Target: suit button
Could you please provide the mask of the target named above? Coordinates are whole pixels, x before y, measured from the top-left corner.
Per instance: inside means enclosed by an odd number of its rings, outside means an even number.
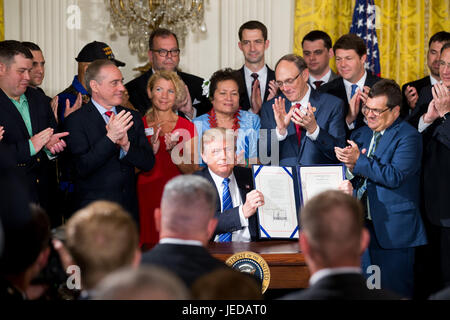
[[[39,184],[39,179],[36,179],[36,183]]]
[[[40,162],[40,158],[37,158],[37,162]]]

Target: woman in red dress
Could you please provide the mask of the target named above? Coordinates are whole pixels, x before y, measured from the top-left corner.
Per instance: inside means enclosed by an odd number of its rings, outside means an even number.
[[[195,126],[189,121],[177,115],[173,110],[175,104],[185,99],[186,92],[185,85],[176,73],[162,70],[154,73],[149,80],[147,87],[147,93],[152,102],[152,106],[143,118],[146,136],[153,148],[155,156],[155,164],[151,171],[145,172],[140,172],[138,176],[137,187],[140,217],[140,246],[158,243],[159,239],[159,233],[156,229],[154,219],[154,209],[159,208],[164,186],[169,180],[178,175],[196,171],[199,167],[194,164],[192,150],[196,150],[196,140]]]

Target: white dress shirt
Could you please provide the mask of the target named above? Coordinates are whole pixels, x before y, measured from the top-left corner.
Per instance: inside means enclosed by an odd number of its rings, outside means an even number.
[[[308,84],[308,89],[306,93],[303,98],[299,101],[295,101],[291,103],[291,107],[298,103],[301,105],[301,110],[307,110],[309,100],[311,92],[311,88]],[[317,125],[317,127],[314,132],[310,135],[307,130],[306,132],[306,136],[310,138],[313,141],[315,141],[319,135],[320,129],[319,125]],[[276,128],[276,133],[278,141],[283,141],[288,136],[287,129],[284,135],[281,135],[278,130],[278,128]]]
[[[198,246],[203,247],[203,243],[201,241],[193,240],[188,240],[176,238],[162,238],[164,239],[160,239],[159,244],[170,244],[185,245]]]
[[[322,78],[318,79],[314,78],[310,73],[309,77],[309,81],[311,85],[314,89],[317,89],[314,83],[316,81],[323,81],[323,85],[329,82],[329,80],[331,76],[331,69],[329,69],[329,70]]]
[[[345,90],[346,90],[347,98],[348,103],[350,103],[351,98],[351,94],[352,88],[350,87],[354,84],[345,79],[343,79]],[[367,73],[365,70],[364,74],[361,79],[356,82],[355,84],[358,86],[357,90],[358,92],[358,88],[362,93],[364,89],[364,85],[367,77]],[[353,130],[355,127],[355,122],[350,123],[352,124],[347,124],[349,130]],[[366,122],[366,120],[364,117],[364,122]]]
[[[235,176],[234,176],[233,171],[228,178],[230,179],[229,186],[233,207],[239,207],[239,215],[242,228],[243,229],[232,232],[232,241],[237,242],[250,242],[251,238],[248,226],[248,219],[244,217],[243,210],[242,208],[243,204]],[[223,204],[223,188],[224,190],[223,181],[225,179],[217,175],[208,168],[210,174],[214,182],[219,195],[220,201],[220,207],[222,210]],[[215,240],[217,243],[218,239],[218,235],[216,235]]]

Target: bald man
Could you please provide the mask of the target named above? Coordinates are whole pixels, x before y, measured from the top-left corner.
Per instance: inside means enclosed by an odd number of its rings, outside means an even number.
[[[155,219],[156,227],[160,234],[160,241],[153,249],[143,255],[142,263],[157,265],[166,268],[180,277],[188,287],[200,276],[218,268],[227,268],[225,264],[211,256],[205,247],[216,228],[217,220],[214,216],[217,198],[215,189],[205,178],[192,175],[181,175],[169,181],[165,186],[161,202],[161,208],[155,209]]]

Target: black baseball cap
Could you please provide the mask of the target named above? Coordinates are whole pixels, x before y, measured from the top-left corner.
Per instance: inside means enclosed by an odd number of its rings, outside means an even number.
[[[93,42],[86,44],[79,53],[75,60],[79,62],[90,62],[101,59],[107,59],[111,60],[115,62],[116,66],[125,66],[125,63],[115,59],[114,55],[111,48],[105,43],[101,42],[93,41]]]

